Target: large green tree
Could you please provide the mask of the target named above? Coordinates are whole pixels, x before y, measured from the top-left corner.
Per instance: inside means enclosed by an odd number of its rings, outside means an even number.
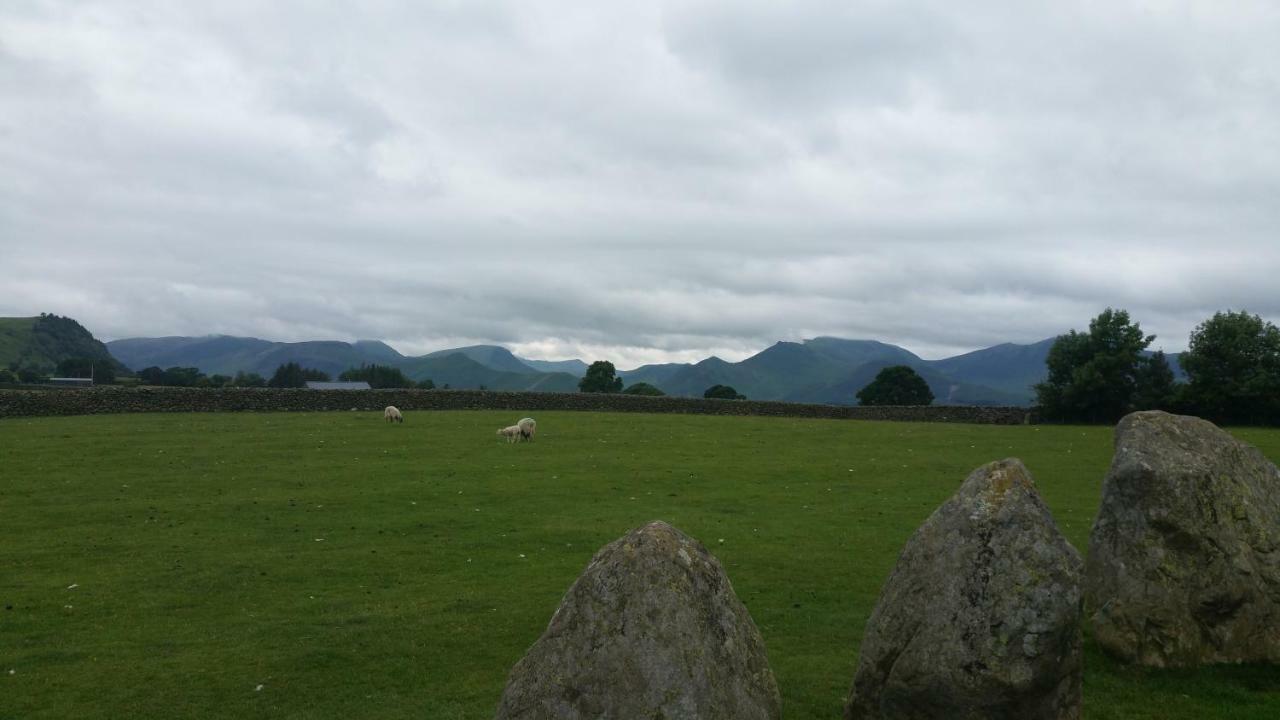
[[[619,393],[623,387],[623,382],[621,378],[616,377],[616,370],[613,364],[607,361],[595,361],[589,366],[585,375],[579,382],[579,391],[589,393]]]
[[[855,394],[861,405],[876,406],[931,405],[934,397],[926,381],[911,367],[903,365],[884,367],[870,383]]]
[[[746,396],[739,393],[731,386],[719,384],[710,387],[704,391],[704,398],[716,399],[745,400]]]
[[[1188,402],[1197,413],[1219,422],[1264,424],[1280,422],[1280,329],[1256,315],[1243,311],[1218,312],[1191,332],[1188,351],[1182,355],[1181,362],[1189,377]]]
[[[1176,382],[1174,373],[1163,351],[1157,351],[1144,358],[1139,365],[1136,377],[1136,387],[1132,404],[1134,410],[1171,410],[1179,403],[1179,386]]]
[[[643,382],[638,382],[626,387],[622,392],[625,394],[649,396],[664,396],[665,392],[651,384]]]
[[[1046,419],[1071,422],[1114,422],[1132,409],[1142,370],[1147,361],[1143,353],[1156,336],[1143,334],[1139,324],[1131,321],[1127,311],[1108,308],[1091,321],[1087,333],[1072,331],[1057,338],[1047,357],[1048,375],[1046,381],[1035,386],[1038,402]]]

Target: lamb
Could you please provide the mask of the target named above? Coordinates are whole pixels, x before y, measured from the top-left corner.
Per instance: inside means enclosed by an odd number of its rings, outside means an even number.
[[[403,417],[401,411],[394,406],[387,406],[384,411],[384,420],[389,423],[394,422],[403,423]]]
[[[527,417],[518,421],[517,426],[520,430],[521,435],[523,440],[528,441],[532,441],[536,432],[536,420]]]
[[[520,426],[510,426],[498,430],[496,434],[500,437],[505,437],[508,443],[513,443],[518,441],[521,436]]]

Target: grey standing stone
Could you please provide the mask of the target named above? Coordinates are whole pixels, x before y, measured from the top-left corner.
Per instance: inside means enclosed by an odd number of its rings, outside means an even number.
[[[1280,661],[1280,471],[1259,452],[1205,420],[1152,411],[1129,414],[1116,427],[1114,459],[1103,486],[1101,506],[1092,531],[1086,570],[1086,601],[1097,643],[1111,653],[1128,661],[1156,667],[1183,667],[1210,663]]]
[[[955,495],[934,512],[907,542],[868,622],[845,715],[845,719],[1073,719],[1081,717],[1081,559],[1059,531],[1024,465],[1014,458],[985,465],[971,473]]]
[[[601,549],[567,593],[542,636],[512,669],[495,717],[499,719],[670,720],[685,719],[775,719],[780,717],[780,698],[759,632],[735,593],[722,566],[703,545],[664,522],[654,522],[630,532]]]

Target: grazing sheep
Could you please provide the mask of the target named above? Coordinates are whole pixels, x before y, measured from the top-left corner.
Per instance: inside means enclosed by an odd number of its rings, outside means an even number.
[[[401,411],[394,406],[387,406],[384,411],[384,420],[389,423],[394,422],[403,423],[403,417]]]
[[[519,426],[511,426],[497,430],[497,435],[500,437],[505,437],[508,443],[518,442],[521,435]]]
[[[520,430],[522,439],[528,441],[532,441],[536,432],[536,422],[534,419],[526,417],[518,421],[517,426]]]

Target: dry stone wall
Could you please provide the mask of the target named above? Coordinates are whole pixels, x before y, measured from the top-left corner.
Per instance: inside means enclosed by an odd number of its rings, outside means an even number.
[[[640,396],[613,394],[513,392],[466,390],[413,390],[391,389],[358,391],[244,388],[204,389],[160,387],[124,388],[108,387],[85,390],[0,390],[0,417],[106,414],[144,412],[283,412],[306,411],[379,411],[391,404],[404,411],[446,410],[589,411],[738,415],[991,424],[1028,424],[1038,421],[1034,409],[1013,407],[922,406],[904,407],[851,407],[762,401]]]

